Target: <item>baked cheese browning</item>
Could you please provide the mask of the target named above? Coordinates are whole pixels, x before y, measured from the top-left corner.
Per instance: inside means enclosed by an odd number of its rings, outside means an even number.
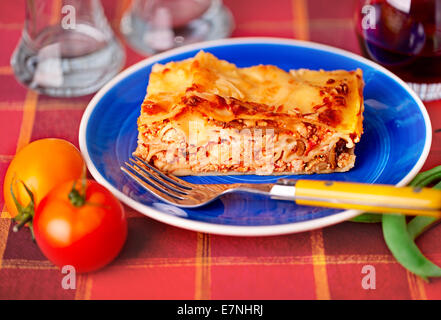
[[[312,71],[303,69],[287,72],[273,66],[257,66],[246,68],[239,68],[208,53],[199,52],[194,58],[153,67],[138,123],[139,134],[136,154],[163,170],[177,174],[268,173],[316,173],[347,171],[355,164],[354,147],[362,135],[363,105],[362,91],[363,85],[361,70],[351,71]],[[269,162],[271,170],[267,170]]]

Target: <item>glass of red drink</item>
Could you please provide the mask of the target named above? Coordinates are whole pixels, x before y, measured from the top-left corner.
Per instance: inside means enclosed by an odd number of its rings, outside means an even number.
[[[364,55],[387,68],[408,83],[424,101],[436,100],[441,98],[441,0],[358,0],[358,5],[355,16],[357,37]]]

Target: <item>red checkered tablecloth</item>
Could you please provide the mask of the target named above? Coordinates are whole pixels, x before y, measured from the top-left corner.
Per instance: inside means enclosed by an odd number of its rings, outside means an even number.
[[[1,215],[0,222],[0,299],[319,299],[441,299],[441,279],[434,279],[429,284],[408,272],[397,263],[386,247],[380,224],[364,224],[347,222],[314,231],[282,236],[242,238],[213,235],[188,231],[157,222],[127,208],[129,228],[128,240],[118,258],[108,266],[97,272],[78,276],[76,290],[66,290],[61,288],[62,273],[48,261],[30,239],[29,229],[13,234],[11,220],[4,206],[2,192],[0,196]],[[80,119],[91,96],[72,99],[59,99],[40,95],[18,84],[9,63],[12,52],[19,39],[24,19],[24,0],[0,2],[0,128],[0,185],[2,186],[5,172],[16,151],[35,139],[50,137],[64,138],[78,146],[78,132]],[[308,40],[328,44],[358,53],[359,51],[352,24],[353,8],[351,0],[225,0],[226,5],[232,10],[236,25],[233,36],[275,36]],[[440,226],[424,234],[417,243],[429,258],[441,265]],[[106,13],[116,30],[121,17],[129,1],[102,0]],[[433,145],[425,169],[441,164],[441,133],[434,133]],[[371,264],[376,268],[376,290],[362,289],[362,267]],[[441,128],[441,102],[426,103],[434,128]],[[127,67],[143,58],[127,47]]]

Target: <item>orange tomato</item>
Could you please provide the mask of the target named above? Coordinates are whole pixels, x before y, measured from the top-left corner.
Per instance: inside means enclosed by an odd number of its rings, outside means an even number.
[[[23,185],[23,182],[30,190],[34,196],[35,208],[51,189],[63,182],[81,177],[84,165],[84,161],[81,154],[75,146],[69,142],[65,140],[53,138],[49,138],[35,141],[29,144],[19,151],[10,164],[6,173],[3,190],[5,202],[8,211],[14,218],[18,213],[16,206],[11,193],[11,187],[19,203],[25,208],[29,203],[30,198]]]

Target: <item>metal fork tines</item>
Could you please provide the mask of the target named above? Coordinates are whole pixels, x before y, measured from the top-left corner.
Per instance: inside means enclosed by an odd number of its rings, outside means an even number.
[[[154,167],[139,157],[135,156],[129,159],[129,162],[125,162],[126,167],[122,166],[121,170],[140,185],[155,196],[168,203],[182,207],[198,207],[206,204],[224,194],[231,191],[244,191],[256,193],[265,193],[269,192],[269,187],[265,185],[233,184],[194,184],[187,182],[172,175],[164,173]]]

